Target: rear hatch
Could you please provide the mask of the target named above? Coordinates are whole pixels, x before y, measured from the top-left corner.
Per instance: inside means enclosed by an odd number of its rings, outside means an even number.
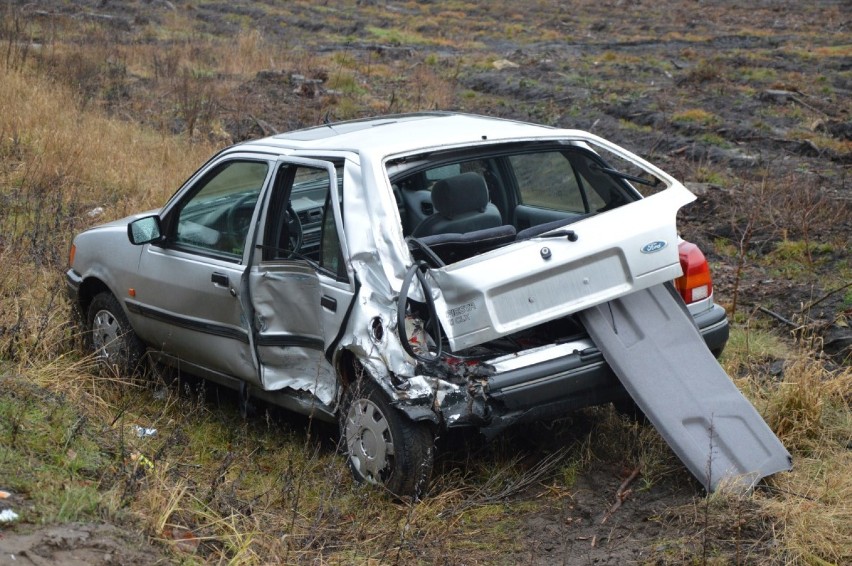
[[[456,351],[490,341],[673,279],[681,275],[677,244],[676,217],[677,210],[696,197],[677,182],[661,192],[615,209],[583,219],[570,225],[571,235],[562,227],[453,264],[429,270],[434,282],[437,314],[452,350]]]

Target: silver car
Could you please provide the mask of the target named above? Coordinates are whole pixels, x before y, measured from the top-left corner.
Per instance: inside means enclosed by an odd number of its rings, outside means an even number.
[[[464,114],[422,113],[330,124],[234,145],[213,156],[161,208],[86,230],[73,240],[67,289],[83,319],[91,347],[103,363],[131,373],[147,357],[238,390],[243,400],[258,398],[316,418],[338,422],[344,450],[355,479],[381,485],[398,496],[422,495],[432,471],[434,435],[443,430],[469,426],[490,437],[517,423],[554,418],[584,406],[631,400],[575,313],[637,291],[673,281],[711,351],[720,352],[729,336],[724,309],[714,304],[709,268],[699,249],[678,237],[674,215],[695,197],[674,178],[629,151],[589,133]]]

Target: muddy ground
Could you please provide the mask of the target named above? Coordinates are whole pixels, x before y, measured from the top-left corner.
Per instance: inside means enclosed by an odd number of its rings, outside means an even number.
[[[104,28],[112,40],[128,43],[161,41],[164,54],[173,44],[141,32],[180,13],[194,21],[199,34],[221,37],[235,34],[249,22],[271,41],[283,42],[302,53],[337,54],[360,62],[356,75],[373,104],[368,108],[344,111],[340,101],[347,96],[328,84],[335,68],[326,63],[316,68],[269,68],[244,81],[225,76],[216,111],[223,144],[317,123],[323,119],[422,109],[459,110],[589,130],[631,149],[689,183],[700,198],[678,218],[683,236],[699,244],[713,263],[716,299],[730,308],[736,303],[738,319],[754,319],[788,338],[794,330],[822,343],[827,363],[848,364],[852,339],[846,321],[852,313],[852,295],[839,274],[849,273],[850,193],[852,78],[849,2],[758,1],[745,8],[741,2],[549,1],[518,9],[499,3],[464,4],[455,26],[430,24],[441,3],[353,2],[325,10],[296,2],[283,14],[265,3],[98,1],[42,3],[21,13],[47,22],[70,17]],[[778,557],[767,525],[745,508],[742,521],[715,527],[699,522],[700,489],[684,473],[630,492],[622,506],[603,522],[630,470],[601,466],[579,479],[571,496],[555,498],[545,512],[530,517],[522,536],[529,553],[508,557],[506,561],[535,564],[620,564],[650,561],[676,563],[682,555],[700,556],[707,533],[717,536],[716,557],[749,563],[771,563]],[[36,529],[26,526],[0,532],[0,564],[149,564],[164,558],[138,535],[113,526],[87,524]],[[163,123],[170,110],[155,106],[151,77],[121,76],[119,95],[96,100],[116,115],[180,132],[188,126],[179,115]],[[831,244],[810,256],[807,265],[779,266],[774,255],[777,243],[784,240]],[[404,77],[428,64],[433,66],[436,88],[449,89],[442,98],[425,91],[415,100]],[[508,19],[518,24],[515,37],[489,33],[487,22]],[[379,77],[365,71],[371,61],[380,61],[399,74]],[[370,29],[391,30],[400,25],[411,35],[380,36]]]
[[[136,565],[145,566],[165,562],[163,555],[156,549],[150,546],[144,536],[113,525],[105,524],[72,524],[47,526],[39,529],[22,529],[16,532],[0,531],[0,566],[42,566],[48,564],[68,566]]]

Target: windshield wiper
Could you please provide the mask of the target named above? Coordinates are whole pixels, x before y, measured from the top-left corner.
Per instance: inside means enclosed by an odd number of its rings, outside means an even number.
[[[565,236],[568,241],[574,242],[578,240],[578,236],[575,231],[571,230],[557,230],[537,235],[536,238],[548,238],[561,237]]]
[[[657,187],[660,183],[660,180],[656,178],[652,181],[622,172],[611,168],[603,167],[597,164],[590,164],[588,168],[595,170],[600,171],[609,175],[653,187]]]

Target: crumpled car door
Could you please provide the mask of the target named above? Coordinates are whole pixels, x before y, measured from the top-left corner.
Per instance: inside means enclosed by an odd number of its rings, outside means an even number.
[[[317,271],[317,264],[299,257],[263,260],[260,251],[263,246],[255,242],[256,256],[246,274],[245,284],[249,289],[252,344],[257,356],[257,365],[260,381],[264,389],[269,391],[287,388],[309,392],[328,405],[334,400],[337,390],[336,373],[324,354],[339,330],[333,323],[340,317],[335,313],[326,313],[322,305],[324,294],[322,280]],[[280,172],[283,166],[296,165],[325,170],[328,175],[328,187],[338,187],[335,168],[332,163],[310,159],[287,158],[279,161],[277,167]],[[342,222],[339,198],[330,198],[337,226]],[[267,202],[264,212],[264,223],[269,221],[269,215],[276,213]],[[261,235],[265,230],[262,225],[256,232]]]

